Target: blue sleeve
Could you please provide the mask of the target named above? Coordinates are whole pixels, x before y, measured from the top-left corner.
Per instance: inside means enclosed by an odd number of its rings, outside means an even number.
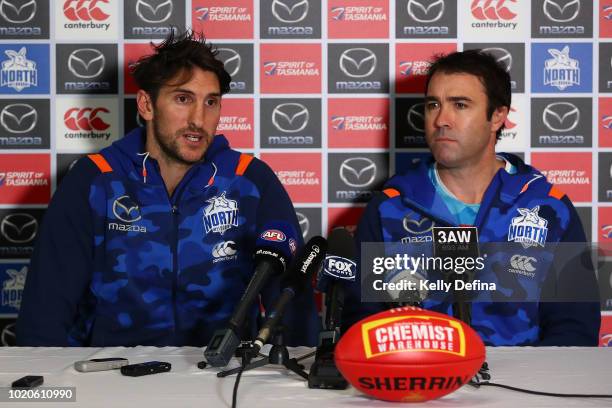
[[[257,213],[257,232],[269,221],[285,221],[294,227],[298,244],[298,251],[303,245],[303,239],[293,204],[283,186],[269,166],[260,160],[254,159],[245,172],[245,176],[252,180],[260,189],[261,197]],[[303,292],[294,298],[286,310],[283,320],[285,328],[285,343],[290,346],[316,346],[322,323],[317,313],[312,285],[308,285]],[[264,307],[267,311],[271,311],[280,294],[281,286],[280,276],[272,279],[262,291],[261,296]]]
[[[88,157],[78,161],[74,168],[64,178],[52,198],[44,217],[37,239],[25,285],[16,330],[17,346],[68,346],[83,345],[83,339],[72,339],[70,333],[76,323],[79,308],[83,301],[91,279],[93,260],[93,220],[88,199],[90,182],[100,173]]]
[[[383,242],[382,230],[380,221],[379,206],[387,197],[383,194],[378,194],[368,204],[359,222],[355,236],[355,240],[357,257],[357,272],[355,281],[351,282],[347,281],[345,287],[345,299],[342,322],[342,333],[346,332],[353,324],[366,317],[372,314],[377,313],[386,309],[384,303],[368,302],[361,302],[361,243],[372,242]]]
[[[557,280],[556,284],[561,287],[561,291],[571,290],[574,295],[585,301],[577,302],[542,302],[539,307],[541,332],[539,346],[597,346],[601,319],[600,311],[599,292],[590,253],[586,252],[580,257],[575,257],[562,265],[558,265],[559,273],[552,272]],[[570,211],[570,219],[568,227],[562,238],[561,243],[586,243],[586,237],[577,213],[566,195],[563,199],[566,203]],[[589,246],[585,244],[585,251]]]

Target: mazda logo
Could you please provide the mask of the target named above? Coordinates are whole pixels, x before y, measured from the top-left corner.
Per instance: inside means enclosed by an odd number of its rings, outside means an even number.
[[[306,238],[309,232],[310,226],[310,222],[308,218],[302,213],[300,212],[296,212],[297,217],[299,225],[301,229],[303,238]]]
[[[14,244],[23,244],[31,242],[36,235],[38,228],[38,222],[32,215],[25,213],[13,213],[4,217],[0,223],[0,232],[5,239],[6,240]]]
[[[226,70],[232,78],[240,71],[241,65],[241,57],[239,53],[233,49],[227,48],[219,48],[217,56],[223,63]]]
[[[279,21],[290,24],[295,23],[299,23],[305,19],[309,10],[309,4],[308,0],[304,0],[296,2],[292,5],[287,5],[292,1],[284,0],[285,1],[277,0],[273,0],[272,5],[272,15]]]
[[[434,221],[428,218],[424,217],[417,221],[410,216],[415,214],[411,213],[404,217],[402,223],[405,230],[411,234],[420,235],[428,233],[432,230],[435,225]]]
[[[68,67],[71,73],[75,76],[82,79],[89,79],[94,78],[100,75],[104,69],[105,65],[105,56],[100,50],[91,48],[84,48],[73,51],[68,58]]]
[[[574,104],[567,102],[555,102],[547,105],[542,114],[542,120],[548,129],[555,132],[568,132],[576,128],[580,120],[580,111]]]
[[[495,47],[490,48],[486,48],[481,51],[494,57],[497,63],[501,64],[505,68],[506,72],[510,72],[512,67],[513,59],[511,53],[507,50],[503,48]]]
[[[339,65],[342,72],[346,75],[352,78],[363,78],[372,74],[376,68],[377,64],[377,58],[372,50],[365,48],[351,48],[344,51],[340,56]]]
[[[173,10],[173,4],[171,0],[163,1],[154,6],[157,2],[150,0],[137,0],[136,7],[136,13],[141,20],[147,23],[162,23],[169,19]]]
[[[367,186],[375,180],[377,168],[375,164],[371,159],[363,157],[358,157],[354,158],[350,158],[343,161],[340,167],[340,171],[339,171],[341,180],[347,185],[351,187],[362,188]]]
[[[425,103],[419,103],[412,105],[409,109],[407,113],[406,118],[408,124],[413,130],[417,132],[424,133],[425,129],[424,107]]]
[[[11,133],[20,134],[30,132],[37,126],[38,116],[37,110],[28,104],[18,103],[5,106],[0,113],[0,123],[5,130]]]
[[[287,133],[296,133],[305,129],[309,121],[309,110],[303,105],[299,103],[284,103],[275,107],[272,113],[272,123],[279,131]]]
[[[116,218],[124,222],[129,223],[136,222],[142,218],[140,212],[139,206],[135,203],[133,199],[127,195],[123,195],[115,200],[113,204],[113,213]]]
[[[15,329],[16,323],[8,323],[2,330],[0,337],[0,346],[16,346],[16,333]]]
[[[580,0],[574,0],[566,3],[562,0],[544,0],[543,7],[543,11],[547,18],[558,23],[573,21],[579,14],[581,5]]]
[[[7,21],[14,24],[19,24],[26,23],[33,19],[37,10],[37,5],[35,0],[30,1],[20,5],[15,5],[21,2],[14,0],[0,0],[0,15]]]
[[[407,4],[407,12],[411,18],[420,23],[430,23],[438,21],[443,16],[445,8],[445,4],[444,0],[437,0],[433,1],[427,0],[409,0]]]

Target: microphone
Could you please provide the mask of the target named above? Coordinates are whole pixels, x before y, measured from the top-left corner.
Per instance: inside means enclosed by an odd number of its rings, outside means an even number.
[[[297,294],[301,292],[310,284],[313,274],[320,270],[327,248],[327,242],[323,237],[315,236],[309,240],[299,253],[288,273],[289,284],[282,291],[280,296],[258,334],[256,339],[253,344],[254,348],[253,353],[257,354],[270,337],[274,329],[284,314],[286,308],[289,303]]]
[[[405,269],[407,270],[394,271],[385,277],[385,281],[391,283],[398,283],[402,281],[413,282],[415,290],[395,290],[387,289],[387,292],[393,301],[394,303],[393,307],[406,306],[414,306],[421,307],[422,301],[426,299],[429,293],[426,288],[420,289],[420,281],[426,281],[426,279],[420,271]]]
[[[354,281],[356,276],[356,264],[354,260],[356,257],[356,250],[354,240],[351,234],[344,228],[335,228],[330,234],[328,238],[328,251],[322,271],[319,273],[317,289],[326,292],[326,313],[325,326],[327,330],[332,330],[339,329],[341,325],[341,318],[344,305],[344,290],[343,281]]]
[[[337,369],[334,359],[334,349],[340,335],[341,318],[344,305],[344,293],[343,280],[354,281],[356,277],[356,264],[354,260],[356,256],[355,244],[352,235],[344,228],[335,228],[328,237],[328,252],[324,262],[324,266],[318,276],[317,289],[326,293],[326,305],[325,328],[319,335],[319,343],[317,347],[315,361],[311,367],[308,379],[309,388],[347,389],[348,384]]]
[[[295,251],[297,245],[295,229],[289,223],[279,222],[273,222],[266,224],[263,232],[258,236],[255,247],[254,260],[255,266],[253,275],[242,297],[238,303],[225,329],[216,330],[210,340],[204,355],[209,364],[215,367],[222,367],[227,365],[240,344],[239,334],[256,298],[270,277],[284,273],[287,264]]]

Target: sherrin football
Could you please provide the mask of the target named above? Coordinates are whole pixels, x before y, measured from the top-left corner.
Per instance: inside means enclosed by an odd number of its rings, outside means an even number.
[[[465,323],[447,315],[414,307],[402,307],[385,311],[368,317],[355,324],[342,336],[335,349],[335,360],[338,368],[344,377],[354,387],[364,393],[379,399],[391,401],[416,402],[439,398],[456,390],[467,383],[478,371],[485,360],[485,347],[477,333]]]

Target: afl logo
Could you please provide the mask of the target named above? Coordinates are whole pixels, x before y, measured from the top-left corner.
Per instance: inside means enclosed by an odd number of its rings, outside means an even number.
[[[275,242],[283,242],[287,239],[285,235],[282,231],[274,229],[264,231],[261,235],[261,238],[268,241]]]

